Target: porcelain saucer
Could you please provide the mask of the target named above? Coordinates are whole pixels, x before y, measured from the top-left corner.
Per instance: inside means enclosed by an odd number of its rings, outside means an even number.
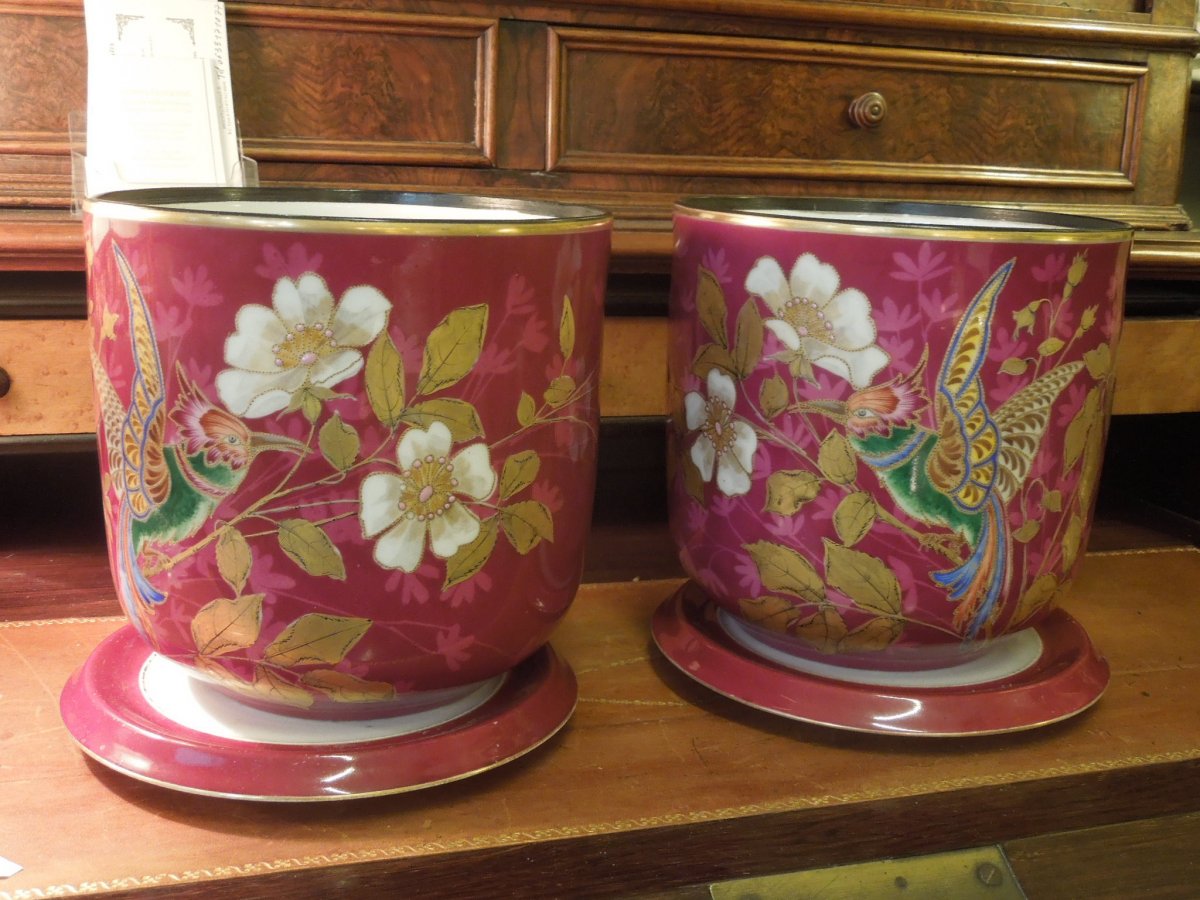
[[[659,606],[652,621],[653,638],[664,656],[683,673],[716,692],[748,706],[793,719],[848,730],[918,736],[965,736],[1024,730],[1056,722],[1081,712],[1100,699],[1109,679],[1109,668],[1077,621],[1059,608],[1034,627],[993,641],[984,652],[960,664],[928,670],[906,672],[866,670],[788,655],[758,640],[738,620],[723,613],[701,588],[689,582]]]
[[[85,753],[108,767],[142,781],[201,795],[274,801],[330,800],[396,793],[445,783],[495,768],[536,748],[556,733],[570,718],[578,696],[573,670],[547,645],[505,674],[473,686],[448,703],[417,712],[365,720],[315,720],[253,708],[194,675],[187,667],[155,654],[131,626],[124,626],[99,644],[81,668],[69,678],[59,702],[66,729]]]

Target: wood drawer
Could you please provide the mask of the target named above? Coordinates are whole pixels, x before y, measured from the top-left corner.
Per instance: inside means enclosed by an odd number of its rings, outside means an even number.
[[[229,5],[228,19],[231,68],[240,129],[247,155],[259,161],[367,163],[389,165],[490,166],[494,163],[497,19],[443,16],[438,17],[374,11],[249,4]]]
[[[472,169],[494,165],[497,99],[497,18],[423,15],[384,11],[231,2],[227,9],[230,62],[237,116],[246,154],[267,165],[265,179],[270,180],[271,165],[358,164],[398,167],[423,165]],[[86,108],[86,45],[82,3],[15,0],[0,5],[0,109],[0,206],[64,208],[71,201],[68,114]],[[326,171],[322,179],[336,183],[352,180]]]
[[[775,176],[807,179],[1008,185],[1023,188],[1133,190],[1148,69],[1145,65],[827,43],[567,28],[552,28],[552,83],[549,168],[560,171],[709,176]],[[874,92],[884,97],[887,112],[876,125],[854,125],[849,110],[855,100]]]
[[[15,320],[0,322],[0,364],[11,380],[10,390],[0,401],[0,436],[64,434],[80,434],[94,431],[92,390],[88,349],[88,324],[78,320]]]
[[[7,396],[0,399],[0,436],[67,434],[84,434],[94,432],[87,321],[32,320],[28,321],[0,321],[0,366],[9,373],[13,385]],[[1193,349],[1200,345],[1200,319],[1134,319],[1126,322],[1117,356],[1117,387],[1113,411],[1119,414],[1200,412],[1200,381],[1192,377]],[[661,317],[606,318],[600,390],[601,414],[606,417],[663,416],[667,411],[666,359],[668,335],[667,320]]]

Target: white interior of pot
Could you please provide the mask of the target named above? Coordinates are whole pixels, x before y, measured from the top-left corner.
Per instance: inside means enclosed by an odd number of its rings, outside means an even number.
[[[236,200],[230,199],[162,204],[164,208],[202,212],[242,214],[286,218],[321,218],[347,220],[396,221],[512,221],[545,220],[550,216],[505,208],[478,208],[410,203]]]
[[[879,225],[900,225],[938,227],[953,227],[1031,231],[1058,231],[1071,230],[1060,226],[1032,221],[1014,221],[980,216],[958,215],[924,215],[913,213],[836,210],[803,210],[783,208],[775,209],[765,208],[742,210],[748,214],[752,214],[810,220],[829,220],[843,222],[856,222]]]

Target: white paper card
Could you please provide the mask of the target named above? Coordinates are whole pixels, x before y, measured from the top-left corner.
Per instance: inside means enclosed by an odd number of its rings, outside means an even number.
[[[0,857],[0,878],[7,878],[12,876],[21,871],[23,867],[16,863],[3,857]]]
[[[87,193],[92,196],[110,190],[133,187],[188,185],[241,185],[242,176],[233,105],[223,4],[217,0],[84,0],[88,42]]]

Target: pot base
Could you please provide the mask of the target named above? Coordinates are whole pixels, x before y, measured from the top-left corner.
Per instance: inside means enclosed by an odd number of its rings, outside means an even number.
[[[555,734],[571,717],[577,698],[576,678],[568,665],[547,644],[507,673],[480,683],[447,703],[417,712],[383,718],[339,721],[307,719],[266,711],[242,702],[179,665],[154,653],[131,626],[125,626],[101,643],[65,686],[59,704],[66,728],[84,752],[109,768],[140,780],[195,794],[274,801],[326,800],[389,794],[437,785],[487,771],[531,751]]]
[[[918,736],[960,736],[1019,731],[1052,723],[1082,712],[1099,699],[1109,680],[1109,668],[1077,621],[1062,610],[1055,610],[1035,627],[995,641],[982,654],[959,666],[940,667],[928,672],[870,671],[792,657],[758,644],[736,619],[725,616],[702,589],[690,582],[658,607],[651,628],[660,651],[683,673],[716,692],[751,707],[793,719],[848,730]]]

